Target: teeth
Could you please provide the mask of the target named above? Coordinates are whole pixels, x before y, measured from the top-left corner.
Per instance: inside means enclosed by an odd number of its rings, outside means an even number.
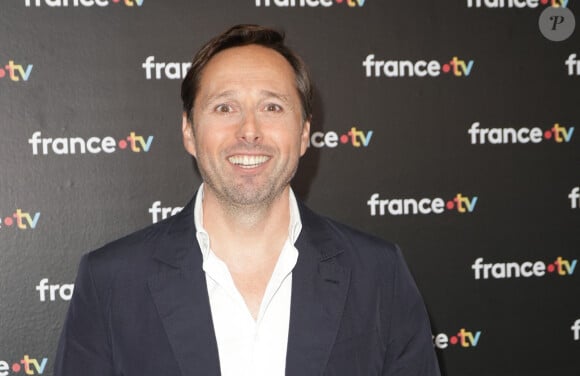
[[[233,156],[228,158],[229,162],[243,168],[253,168],[258,166],[266,162],[270,158],[266,156],[257,156],[241,155],[239,156]]]

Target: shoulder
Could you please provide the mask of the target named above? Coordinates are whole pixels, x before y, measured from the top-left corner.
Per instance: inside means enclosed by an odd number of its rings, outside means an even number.
[[[86,264],[85,266],[95,279],[106,285],[112,284],[114,280],[128,281],[132,279],[139,279],[150,274],[157,264],[154,260],[157,254],[170,255],[174,253],[180,238],[179,234],[186,233],[195,235],[195,230],[188,205],[179,213],[160,222],[153,224],[107,244],[84,255],[81,264]]]
[[[301,204],[300,207],[304,229],[311,234],[311,237],[320,243],[325,242],[335,249],[340,250],[340,258],[346,261],[350,264],[380,264],[383,268],[387,265],[393,266],[401,261],[401,252],[398,246],[394,243],[332,219],[318,214]]]

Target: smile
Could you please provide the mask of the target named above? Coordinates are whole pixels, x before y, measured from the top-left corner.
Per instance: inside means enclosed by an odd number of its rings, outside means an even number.
[[[228,158],[229,162],[242,168],[254,168],[259,166],[263,164],[268,161],[270,157],[262,155],[258,156],[252,155],[235,155],[237,156],[232,156]]]

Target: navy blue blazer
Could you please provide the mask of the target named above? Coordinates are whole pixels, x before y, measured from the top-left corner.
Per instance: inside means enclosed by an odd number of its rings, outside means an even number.
[[[59,343],[55,363],[55,376],[160,376],[220,376],[219,360],[201,254],[196,238],[192,201],[178,214],[83,256],[80,264],[74,292]],[[299,203],[303,228],[295,245],[300,254],[293,272],[290,320],[286,367],[286,376],[338,375],[349,376],[397,375],[422,376],[439,375],[428,317],[421,297],[397,247],[380,239],[362,233],[315,214]]]

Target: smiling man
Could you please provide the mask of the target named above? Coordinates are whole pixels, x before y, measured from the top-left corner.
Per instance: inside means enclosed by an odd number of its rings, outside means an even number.
[[[220,375],[229,376],[389,375],[430,376],[439,374],[424,304],[396,246],[313,213],[296,199],[289,184],[308,145],[312,107],[312,85],[302,61],[285,45],[282,33],[255,25],[237,25],[210,41],[198,52],[182,85],[183,113],[182,131],[185,148],[196,160],[203,182],[193,200],[177,215],[82,257],[75,289],[58,349],[54,375]]]

